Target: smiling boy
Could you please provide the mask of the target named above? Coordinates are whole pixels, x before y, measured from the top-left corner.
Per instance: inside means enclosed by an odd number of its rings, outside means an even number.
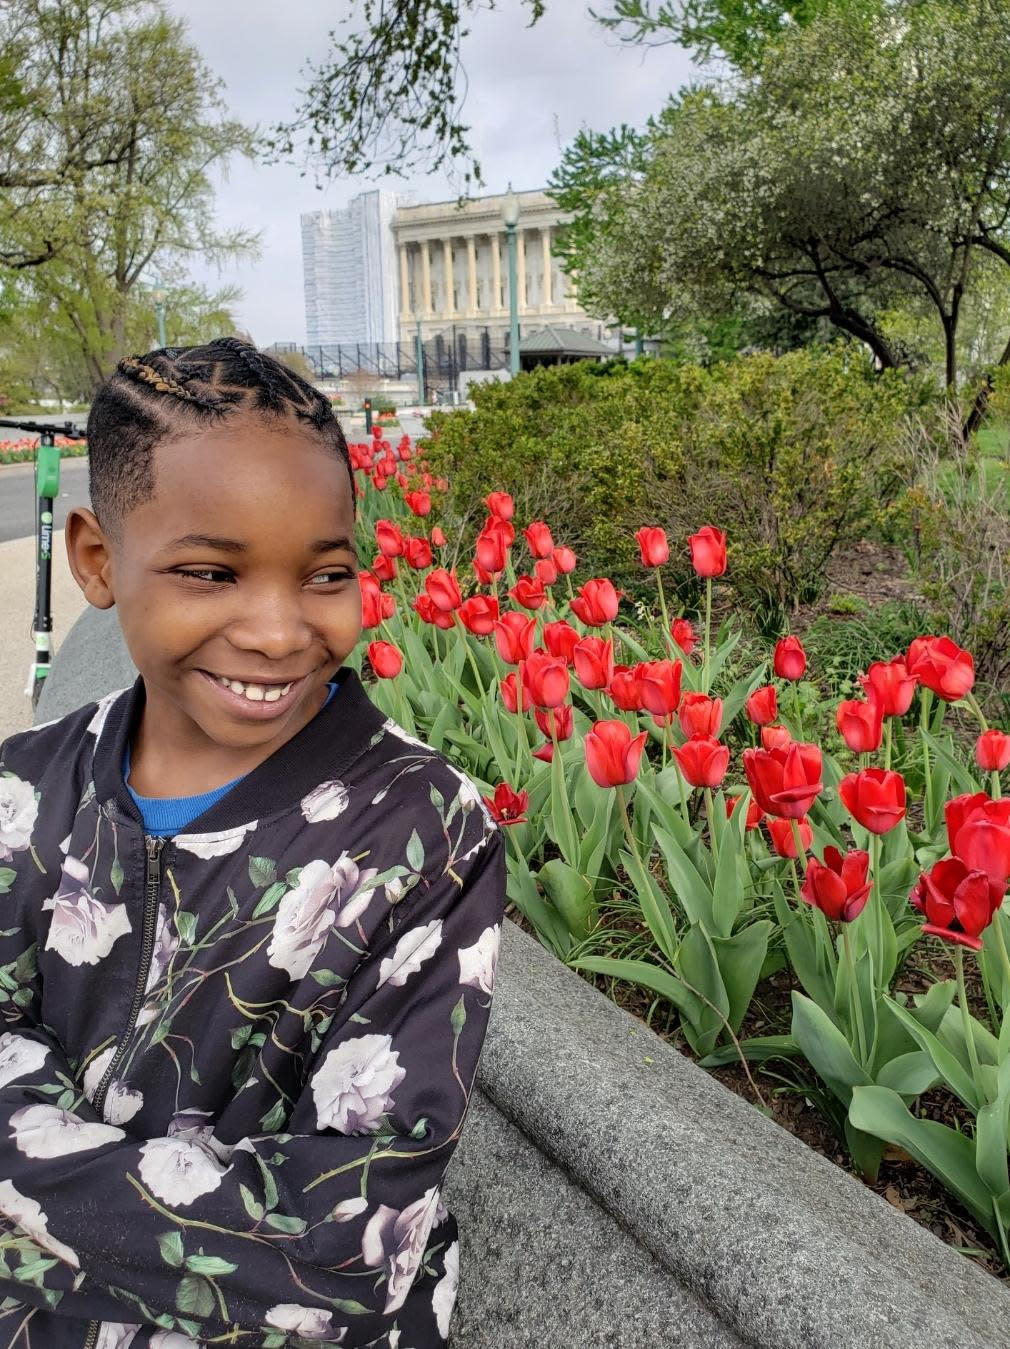
[[[462,1129],[489,1015],[504,900],[502,836],[466,776],[377,711],[347,660],[361,634],[352,473],[341,429],[323,395],[247,343],[230,339],[125,360],[95,398],[88,426],[92,510],[71,510],[65,529],[70,567],[90,604],[115,610],[139,676],[134,685],[0,746],[0,1037],[0,1230],[10,1275],[0,1276],[0,1345],[21,1349],[176,1349],[192,1345],[364,1345],[416,1349],[445,1345],[458,1282],[457,1224],[440,1199],[440,1184]]]

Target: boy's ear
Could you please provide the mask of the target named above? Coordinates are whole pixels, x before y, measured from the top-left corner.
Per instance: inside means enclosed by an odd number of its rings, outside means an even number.
[[[105,534],[94,513],[88,508],[75,507],[68,512],[65,523],[65,541],[70,569],[89,604],[100,609],[108,609],[114,605],[112,551]]]

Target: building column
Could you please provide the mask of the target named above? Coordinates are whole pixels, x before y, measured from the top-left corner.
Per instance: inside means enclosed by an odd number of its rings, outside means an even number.
[[[443,269],[446,291],[445,313],[450,317],[455,316],[453,266],[452,259],[452,246],[450,238],[444,238],[443,243]]]
[[[476,244],[475,238],[472,234],[466,237],[467,253],[467,270],[468,296],[467,309],[470,314],[476,314],[477,308]]]
[[[401,318],[408,318],[411,314],[407,245],[401,242],[399,246],[400,286],[400,312]]]
[[[541,231],[543,267],[542,305],[549,306],[553,305],[551,235],[550,227],[544,227]]]
[[[492,272],[492,302],[489,309],[493,313],[500,313],[502,309],[501,258],[501,244],[502,236],[500,232],[489,234]]]
[[[421,240],[419,244],[421,259],[421,306],[423,314],[427,317],[432,316],[432,300],[429,244],[428,240]]]
[[[527,307],[527,300],[525,242],[525,231],[520,227],[517,231],[517,286],[518,294],[517,301],[520,312]]]

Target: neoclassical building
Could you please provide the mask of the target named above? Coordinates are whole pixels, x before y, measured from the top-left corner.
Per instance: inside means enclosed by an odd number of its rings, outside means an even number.
[[[496,336],[508,331],[509,315],[507,236],[502,216],[504,194],[465,201],[397,206],[392,227],[397,249],[400,341],[406,341],[416,333],[418,319],[425,338],[454,328],[476,335],[486,329]],[[597,334],[601,325],[582,310],[553,250],[554,232],[564,216],[543,190],[517,193],[520,215],[517,230],[517,283],[519,320],[523,332],[551,323]]]

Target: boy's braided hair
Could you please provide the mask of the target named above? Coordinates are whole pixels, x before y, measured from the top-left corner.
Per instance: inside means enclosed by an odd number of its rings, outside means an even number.
[[[199,346],[159,349],[140,356],[125,357],[95,395],[88,420],[89,486],[93,509],[103,529],[117,539],[125,514],[154,495],[153,449],[159,443],[213,424],[237,410],[292,417],[309,424],[347,466],[354,500],[354,476],[344,435],[328,398],[284,364],[239,337],[221,337]]]

